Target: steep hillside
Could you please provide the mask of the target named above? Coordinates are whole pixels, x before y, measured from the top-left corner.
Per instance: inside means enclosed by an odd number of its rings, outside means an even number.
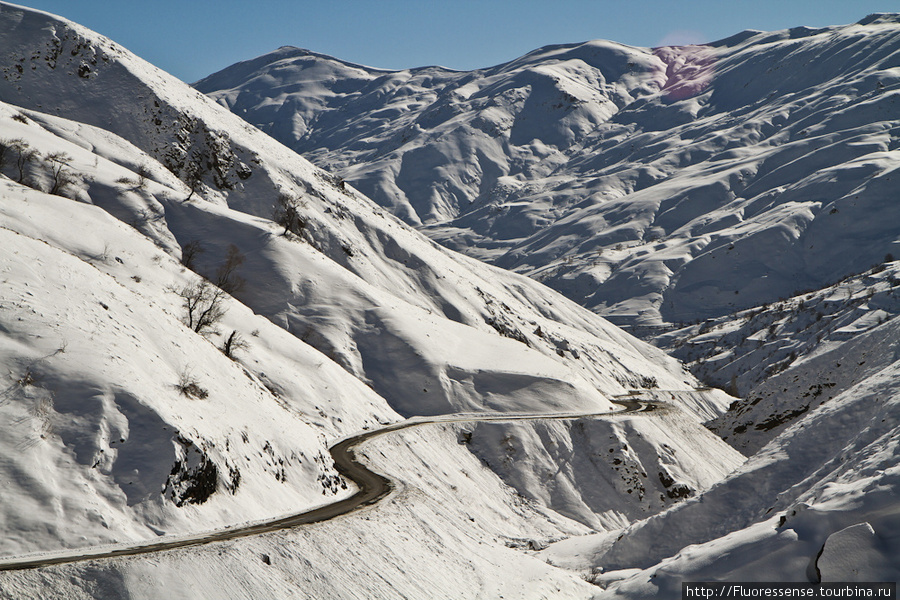
[[[585,570],[606,592],[598,597],[633,598],[681,598],[681,581],[705,581],[892,582],[900,573],[900,540],[898,536],[898,397],[898,323],[896,318],[872,329],[854,343],[842,344],[829,353],[797,365],[778,383],[787,399],[798,396],[816,379],[831,378],[841,385],[833,399],[817,407],[771,440],[732,475],[698,497],[617,533],[563,542],[546,550],[549,561]],[[866,365],[866,376],[852,380],[839,368],[826,369],[824,364]]]
[[[756,309],[740,312],[658,335],[654,342],[682,361],[700,378],[720,386],[745,399],[726,414],[708,424],[733,446],[749,456],[793,422],[822,403],[828,401],[892,363],[897,357],[892,338],[880,338],[875,331],[880,325],[894,319],[900,311],[900,275],[897,262],[889,262],[828,287]],[[851,361],[841,359],[848,352],[862,357]]]
[[[444,551],[466,557],[466,540],[485,544],[479,578],[464,593],[472,598],[505,585],[505,575],[537,562],[505,547],[527,537],[548,540],[598,527],[620,526],[700,492],[744,460],[699,423],[722,412],[731,398],[705,390],[676,361],[532,280],[462,257],[429,241],[334,176],[327,174],[195,91],[88,29],[47,14],[0,3],[0,46],[7,66],[0,78],[0,225],[3,286],[0,290],[0,360],[7,374],[2,397],[5,489],[1,511],[5,554],[137,539],[215,527],[296,511],[351,493],[327,458],[326,445],[345,434],[408,416],[464,411],[600,411],[613,408],[609,397],[651,387],[675,403],[664,424],[638,417],[602,424],[494,426],[463,432],[445,430],[427,444],[417,436],[386,443],[377,462],[408,483],[388,512],[368,511],[343,532],[339,523],[321,526],[335,544],[320,549],[333,561],[347,540],[374,526],[388,540],[418,540],[407,549],[423,559],[410,576],[402,563],[383,576],[404,593],[440,587],[433,575]],[[585,591],[571,575],[540,566],[547,582]],[[335,575],[318,597],[339,597],[346,581]],[[10,574],[1,583],[25,591],[35,580]],[[367,563],[384,554],[378,542],[357,550]],[[317,576],[317,566],[295,561],[290,571]],[[66,578],[70,585],[89,590],[92,578]],[[594,445],[599,434],[609,438],[613,453]],[[275,541],[260,541],[271,561]],[[453,573],[466,572],[461,558]]]
[[[752,458],[723,481],[656,515],[614,531],[558,542],[538,555],[551,564],[573,569],[598,586],[597,597],[680,598],[682,581],[895,581],[900,571],[897,533],[897,301],[898,214],[893,191],[897,165],[900,16],[875,14],[849,26],[769,32],[748,31],[708,45],[643,49],[598,42],[544,48],[505,65],[464,73],[432,68],[387,73],[289,47],[198,81],[196,88],[344,179],[440,243],[537,279],[671,352],[701,378],[746,398],[709,424],[731,444]],[[506,479],[518,487],[553,496],[556,483],[537,485],[514,467],[518,440],[506,432],[493,438],[509,448]],[[608,451],[624,466],[613,437],[589,435],[588,445],[610,439]]]
[[[3,510],[3,554],[137,539],[277,515],[347,494],[349,489],[332,468],[326,444],[339,432],[397,418],[384,400],[304,344],[234,301],[223,302],[222,332],[244,331],[249,344],[237,363],[228,359],[217,347],[182,324],[183,311],[178,293],[197,278],[140,234],[95,207],[29,190],[3,179],[0,215],[2,289],[0,318],[3,376]],[[329,418],[318,407],[325,406],[346,423]]]
[[[317,163],[332,169],[363,192],[443,244],[543,281],[581,304],[624,325],[662,325],[721,316],[827,286],[882,262],[887,254],[899,255],[892,181],[896,166],[899,18],[875,14],[853,25],[820,29],[799,28],[771,33],[749,31],[709,45],[642,49],[602,41],[544,48],[504,65],[465,73],[429,68],[388,73],[289,48],[228,68],[197,83],[197,88]]]

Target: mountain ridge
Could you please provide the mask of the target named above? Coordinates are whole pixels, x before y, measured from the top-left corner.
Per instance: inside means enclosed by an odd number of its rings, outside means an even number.
[[[742,33],[709,45],[639,49],[602,41],[547,47],[504,64],[426,82],[393,72],[393,88],[361,73],[342,81],[342,94],[303,85],[304,76],[332,59],[277,64],[278,80],[297,86],[274,101],[263,90],[243,90],[238,79],[215,85],[215,74],[197,86],[314,161],[337,172],[392,212],[447,246],[538,279],[620,325],[669,324],[716,316],[794,295],[799,289],[825,286],[867,269],[897,248],[882,232],[832,228],[821,211],[853,207],[851,190],[871,187],[873,201],[894,164],[892,104],[896,81],[891,60],[896,44],[896,15],[882,14],[845,26]],[[841,234],[861,249],[853,256],[831,256],[821,237]],[[732,279],[731,270],[769,275],[764,284]],[[716,252],[716,237],[727,247],[736,244],[747,249],[739,256]],[[280,101],[283,109],[290,123],[271,112]],[[255,119],[255,104],[261,102],[269,112]],[[480,103],[480,93],[489,93],[493,101]],[[853,215],[854,222],[867,223],[863,215]],[[829,219],[844,224],[844,215]]]
[[[618,420],[436,426],[375,440],[357,450],[362,461],[398,480],[397,490],[377,506],[317,525],[189,550],[0,574],[0,594],[16,597],[259,598],[306,596],[321,598],[643,597],[680,595],[680,580],[768,575],[790,580],[889,578],[897,573],[896,480],[896,322],[890,318],[897,267],[873,245],[881,269],[827,290],[815,289],[758,315],[724,313],[708,324],[664,331],[670,342],[698,345],[690,359],[722,364],[749,386],[817,332],[834,337],[784,367],[772,381],[780,390],[716,422],[732,444],[761,449],[748,460],[701,425],[738,400],[702,386],[679,362],[533,280],[460,256],[425,238],[357,190],[351,178],[323,171],[205,97],[92,32],[61,19],[0,2],[0,40],[9,60],[0,80],[3,161],[0,165],[0,363],[4,368],[0,411],[4,554],[141,539],[218,527],[326,503],[353,493],[324,454],[328,441],[414,415],[469,411],[605,410],[611,397],[636,389],[674,408],[651,416]],[[374,147],[366,122],[406,115],[410,129],[377,133],[401,149],[433,124],[453,144],[478,130],[466,153],[441,155],[443,176],[493,161],[500,197],[481,207],[490,221],[467,234],[475,238],[494,228],[508,236],[478,250],[488,254],[553,228],[548,214],[569,227],[568,238],[534,238],[534,253],[556,255],[539,269],[580,268],[566,248],[576,246],[616,273],[621,314],[637,285],[651,295],[667,270],[688,259],[752,264],[759,239],[783,243],[816,216],[857,215],[890,203],[891,126],[841,132],[839,122],[858,125],[853,114],[796,104],[810,130],[816,115],[827,114],[835,129],[802,134],[764,105],[735,116],[730,126],[745,137],[718,139],[703,110],[717,89],[707,83],[709,47],[646,53],[602,42],[544,51],[551,63],[526,62],[456,88],[457,96],[426,107],[428,68],[414,80],[386,75],[373,88],[389,94],[388,114],[360,113],[347,137]],[[870,193],[825,202],[785,185],[785,204],[764,195],[728,199],[742,176],[788,177],[796,160],[818,165],[808,179],[822,190],[850,188],[861,177]],[[866,85],[863,115],[889,109],[893,73],[888,69],[841,85]],[[802,43],[828,41],[814,35],[767,44],[752,72],[761,77],[783,53],[803,64]],[[581,159],[607,182],[580,189],[556,144],[601,151]],[[516,169],[543,178],[535,185],[502,174],[503,145],[480,145],[496,131],[509,131]],[[785,130],[791,153],[743,155],[740,141]],[[204,326],[193,310],[217,288],[216,323]],[[326,79],[316,102],[342,102],[354,92]],[[716,326],[752,340],[723,350],[711,338]],[[817,367],[832,361],[847,365],[838,381],[816,379]],[[765,367],[740,373],[757,339]],[[422,144],[406,175],[436,160]],[[583,57],[609,66],[616,78],[594,74]],[[800,409],[818,382],[820,405]],[[694,271],[689,294],[710,282]],[[767,431],[770,417],[800,411]],[[740,161],[720,172],[713,157]],[[554,137],[553,145],[528,136],[537,130]],[[455,111],[466,104],[479,110],[472,119]],[[865,561],[839,561],[861,547]],[[477,177],[454,190],[482,189]],[[885,348],[878,361],[868,359],[869,347]],[[851,47],[870,47],[869,31]],[[637,114],[645,131],[621,116]],[[741,425],[754,433],[735,443]],[[455,205],[438,197],[437,213]],[[859,220],[863,232],[883,224]]]
[[[674,400],[685,412],[664,428],[635,419],[612,423],[562,423],[550,427],[498,425],[470,432],[464,445],[451,425],[425,437],[415,432],[376,444],[390,455],[387,472],[405,471],[403,490],[376,511],[352,518],[337,539],[367,531],[374,515],[385,538],[426,559],[413,575],[397,564],[384,574],[406,593],[446,552],[465,557],[478,539],[482,581],[465,590],[474,598],[486,588],[509,586],[500,575],[528,563],[555,585],[584,591],[586,584],[507,547],[501,539],[553,539],[595,527],[610,528],[674,504],[663,483],[638,474],[663,470],[692,493],[709,486],[744,459],[699,424],[728,406],[727,395],[703,389],[677,362],[534,281],[455,255],[403,224],[336,176],[326,173],[182,83],[93,32],[58,18],[0,2],[0,44],[9,60],[0,78],[0,117],[3,121],[0,220],[4,241],[0,311],[0,358],[4,366],[4,468],[14,483],[4,489],[3,518],[9,528],[0,551],[11,554],[183,534],[288,513],[353,493],[325,454],[328,440],[413,415],[474,411],[606,410],[610,396],[648,385],[686,392]],[[589,459],[570,469],[557,448],[577,446],[585,431],[617,440],[617,451],[629,460],[627,473]],[[343,526],[331,524],[249,542],[271,557],[285,536],[302,552],[303,540]],[[339,595],[351,566],[318,569],[307,563],[307,574],[329,572],[335,579],[322,594]],[[4,591],[30,580],[28,572],[0,576]],[[345,546],[325,535],[316,545],[331,557]],[[645,479],[643,501],[631,504],[633,478]],[[93,580],[88,576],[67,580],[84,594]],[[378,543],[358,549],[375,561]],[[674,461],[666,442],[686,450]],[[103,568],[128,570],[127,562],[112,561]],[[39,571],[54,577],[69,570],[61,567]],[[461,578],[467,567],[461,558],[454,567]],[[446,536],[452,547],[443,549],[434,540]],[[383,583],[367,582],[361,589],[380,590]]]

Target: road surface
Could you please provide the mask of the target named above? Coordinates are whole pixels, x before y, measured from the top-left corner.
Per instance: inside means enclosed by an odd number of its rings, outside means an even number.
[[[508,422],[532,420],[568,420],[586,418],[617,417],[631,414],[665,410],[669,407],[665,403],[638,399],[633,393],[610,401],[624,406],[623,410],[593,413],[471,413],[444,415],[432,417],[416,417],[375,430],[367,431],[340,440],[330,448],[336,470],[342,475],[356,484],[358,491],[351,496],[324,506],[281,518],[182,536],[168,536],[159,540],[67,550],[0,559],[0,571],[32,569],[46,566],[102,559],[133,556],[199,545],[265,533],[328,520],[378,502],[391,492],[394,486],[388,478],[369,469],[356,459],[354,449],[372,438],[409,428],[441,423],[484,422]]]

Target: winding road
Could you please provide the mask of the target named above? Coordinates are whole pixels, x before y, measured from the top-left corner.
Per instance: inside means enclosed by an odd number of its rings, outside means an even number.
[[[400,430],[432,424],[474,422],[507,422],[537,420],[569,420],[587,418],[616,417],[669,409],[669,405],[662,402],[637,399],[636,393],[616,397],[610,401],[625,407],[623,410],[592,413],[465,413],[426,417],[414,417],[385,427],[356,434],[339,441],[329,448],[336,470],[342,475],[356,484],[358,491],[351,496],[327,505],[285,517],[182,536],[174,536],[154,541],[73,549],[59,552],[51,552],[0,559],[0,571],[23,570],[55,565],[102,559],[133,556],[240,538],[328,520],[378,502],[391,492],[394,486],[388,478],[369,469],[355,458],[354,448],[373,438]]]

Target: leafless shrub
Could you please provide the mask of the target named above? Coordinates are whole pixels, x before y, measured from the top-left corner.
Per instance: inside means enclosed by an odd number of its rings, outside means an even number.
[[[226,340],[222,348],[222,352],[229,358],[233,360],[236,358],[236,352],[246,350],[250,347],[248,343],[239,332],[233,330]]]
[[[297,198],[288,194],[281,194],[278,199],[273,214],[273,221],[284,228],[284,236],[289,232],[299,235],[306,225],[300,214],[299,209],[300,204]]]
[[[204,250],[200,242],[196,240],[193,240],[182,246],[182,255],[181,262],[183,266],[190,270],[195,271],[195,260]]]
[[[0,139],[0,170],[2,170],[6,165],[12,153],[12,140],[4,139]]]
[[[176,387],[181,394],[187,397],[199,399],[204,399],[208,397],[208,391],[199,385],[199,380],[194,376],[190,367],[185,367],[179,375],[179,380]]]
[[[224,262],[217,270],[213,283],[228,294],[233,295],[243,289],[245,282],[243,278],[236,274],[236,270],[244,263],[245,257],[235,245],[231,243],[226,252],[226,257]]]
[[[63,195],[64,189],[78,181],[69,169],[72,159],[69,155],[63,152],[54,152],[46,156],[45,161],[50,166],[51,186],[49,193],[53,195]]]
[[[150,175],[150,168],[145,164],[141,164],[138,168],[136,172],[138,178],[137,181],[137,186],[139,189],[143,189],[146,187],[147,181]]]

